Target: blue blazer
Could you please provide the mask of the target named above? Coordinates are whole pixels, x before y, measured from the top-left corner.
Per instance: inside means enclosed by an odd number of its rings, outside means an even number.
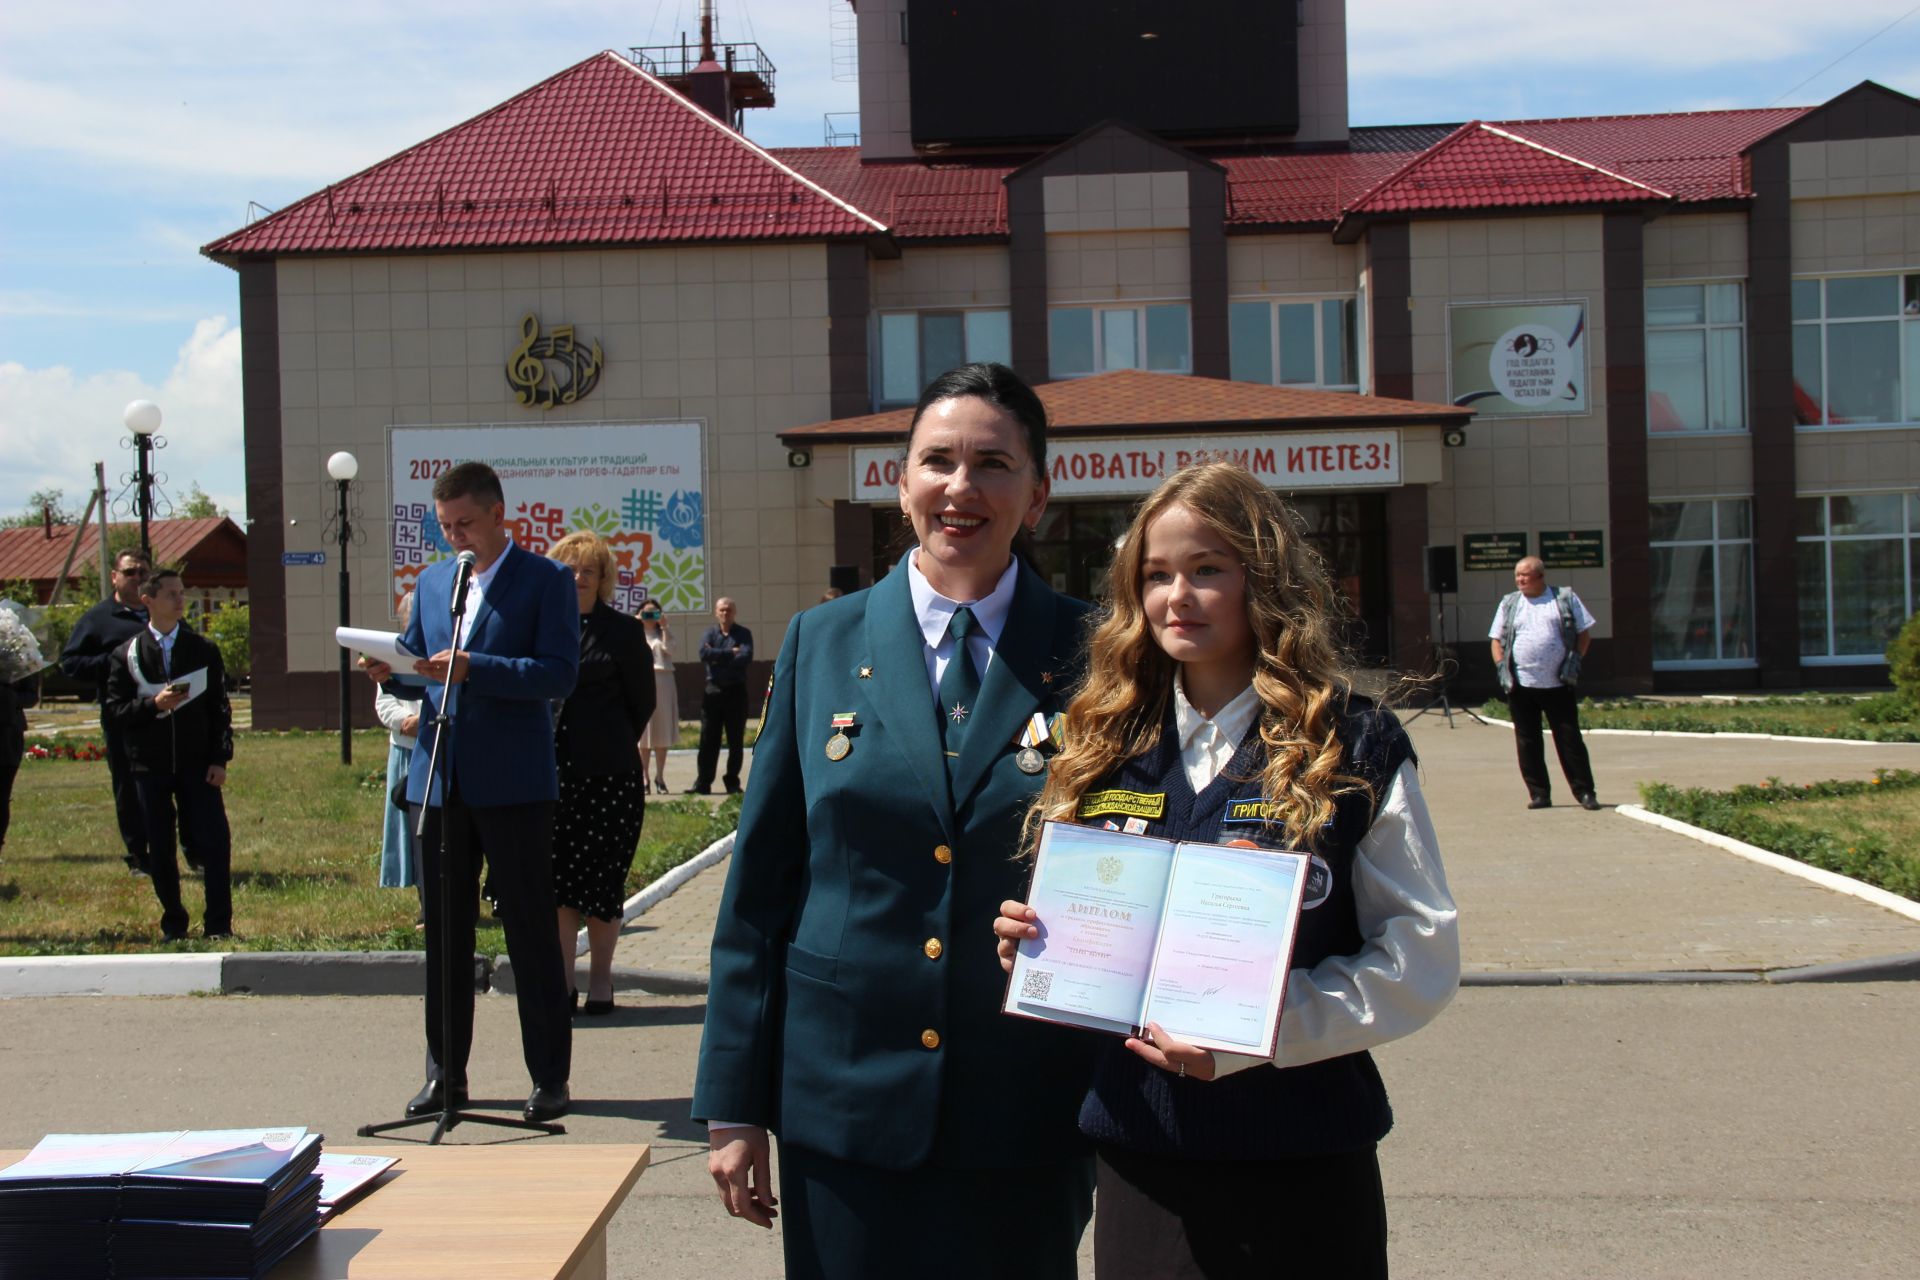
[[[1075,1123],[1095,1044],[1089,1034],[1003,1015],[998,1010],[1006,985],[990,927],[1002,900],[1024,895],[1029,867],[1015,858],[1023,815],[1043,780],[1016,767],[1017,738],[1032,713],[1060,710],[1079,675],[1086,604],[1058,595],[1024,567],[951,784],[904,567],[873,588],[805,610],[791,621],[779,656],[715,929],[709,998],[692,1110],[695,1118],[759,1124],[825,1155],[882,1168],[988,1168],[1057,1162],[1086,1152]],[[852,713],[851,749],[837,762],[825,750],[840,714]]]
[[[468,643],[469,669],[466,681],[453,687],[448,767],[465,803],[473,808],[558,800],[552,702],[570,694],[577,675],[581,642],[577,594],[571,572],[565,566],[509,545],[472,621]],[[451,592],[456,573],[455,561],[446,559],[427,568],[418,579],[411,619],[403,641],[409,650],[426,657],[452,647]],[[407,798],[411,804],[441,804],[441,780],[437,779],[430,800],[426,790],[442,684],[429,684],[408,781]]]

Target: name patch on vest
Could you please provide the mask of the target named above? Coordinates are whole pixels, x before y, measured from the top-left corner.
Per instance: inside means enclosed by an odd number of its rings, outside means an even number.
[[[1264,823],[1279,816],[1277,807],[1265,800],[1256,800],[1232,801],[1225,816],[1222,820],[1223,824],[1232,823],[1248,824],[1253,823]]]
[[[1165,813],[1166,793],[1145,793],[1116,789],[1109,789],[1090,793],[1083,797],[1079,812],[1081,819],[1109,815],[1160,819]]]

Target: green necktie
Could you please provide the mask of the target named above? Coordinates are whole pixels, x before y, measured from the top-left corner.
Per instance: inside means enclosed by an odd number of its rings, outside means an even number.
[[[975,713],[980,683],[965,639],[976,623],[971,610],[964,606],[956,609],[949,623],[948,634],[955,642],[938,688],[939,706],[948,770],[952,771],[956,765],[969,723]]]

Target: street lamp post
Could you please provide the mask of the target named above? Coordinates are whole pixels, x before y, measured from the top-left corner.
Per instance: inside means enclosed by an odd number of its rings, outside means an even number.
[[[350,626],[350,579],[347,554],[352,533],[348,502],[349,485],[357,475],[358,463],[352,452],[340,451],[330,455],[326,465],[328,473],[337,485],[336,529],[339,557],[339,626]],[[339,649],[340,675],[339,684],[341,740],[341,763],[351,764],[352,672],[349,650],[343,646]]]
[[[163,418],[159,406],[152,401],[141,399],[128,403],[123,414],[123,420],[132,433],[137,457],[135,480],[136,491],[135,502],[141,525],[140,548],[143,555],[151,564],[150,524],[153,506],[154,477],[151,464],[153,451],[164,443],[155,436]]]

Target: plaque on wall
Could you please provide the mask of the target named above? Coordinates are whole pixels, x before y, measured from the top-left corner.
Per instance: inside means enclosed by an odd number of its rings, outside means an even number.
[[[1516,562],[1528,555],[1528,535],[1524,532],[1508,533],[1476,533],[1462,535],[1463,554],[1462,568],[1469,571],[1511,571]]]
[[[1546,568],[1604,568],[1603,530],[1574,530],[1576,531],[1540,532],[1540,556]]]

